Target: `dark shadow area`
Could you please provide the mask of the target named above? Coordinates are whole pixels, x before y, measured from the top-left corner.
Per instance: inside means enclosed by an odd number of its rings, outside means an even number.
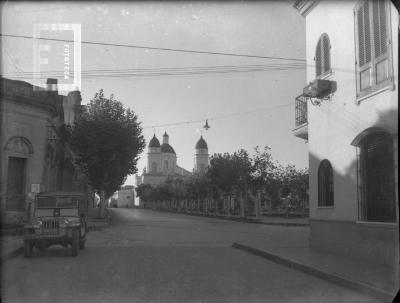
[[[398,281],[399,259],[399,226],[398,209],[399,205],[397,188],[398,184],[398,174],[397,165],[398,153],[397,149],[398,123],[398,110],[381,111],[377,120],[358,134],[351,141],[342,143],[354,146],[354,160],[343,168],[338,166],[338,159],[320,158],[310,152],[309,159],[310,187],[310,247],[322,252],[335,254],[357,260],[369,262],[388,267],[387,275],[394,281]],[[320,164],[324,159],[331,160],[333,172],[333,191],[334,195],[332,207],[318,207],[318,200],[318,169]],[[382,147],[388,146],[381,142],[391,142],[391,150],[385,151]],[[367,138],[379,138],[373,144]]]

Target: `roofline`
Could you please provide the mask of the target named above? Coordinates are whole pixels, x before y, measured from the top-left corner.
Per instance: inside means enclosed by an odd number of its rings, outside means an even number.
[[[294,8],[299,11],[300,14],[304,17],[306,17],[313,8],[317,5],[320,0],[296,0],[293,5]]]
[[[67,195],[76,196],[84,196],[88,194],[84,192],[65,191],[54,191],[52,192],[41,192],[36,195],[41,196],[63,196]]]

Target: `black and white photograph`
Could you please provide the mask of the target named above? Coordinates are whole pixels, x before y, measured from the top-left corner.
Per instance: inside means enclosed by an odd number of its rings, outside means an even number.
[[[309,303],[357,303],[400,302],[400,262],[398,136],[400,2],[395,0],[133,1],[0,1],[0,64],[0,301],[7,303]]]

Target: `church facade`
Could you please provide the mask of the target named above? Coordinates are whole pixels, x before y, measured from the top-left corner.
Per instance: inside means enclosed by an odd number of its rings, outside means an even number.
[[[173,177],[177,177],[179,176],[185,178],[191,176],[193,173],[181,167],[177,163],[177,156],[175,151],[169,143],[169,135],[165,132],[163,136],[162,145],[155,134],[149,143],[147,157],[147,166],[144,170],[142,175],[137,177],[137,186],[141,184],[150,184],[154,186],[164,182],[169,176]],[[209,160],[208,147],[206,142],[201,135],[201,137],[195,145],[195,155],[193,172],[198,173],[204,173],[209,165]]]

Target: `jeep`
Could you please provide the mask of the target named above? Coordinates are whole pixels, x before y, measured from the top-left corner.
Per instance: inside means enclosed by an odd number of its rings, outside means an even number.
[[[33,204],[28,207],[28,220],[24,227],[24,257],[31,257],[34,246],[42,252],[51,245],[61,245],[66,248],[71,247],[72,256],[77,256],[79,249],[84,249],[85,245],[87,229],[87,197],[85,193],[65,192],[49,192],[37,194]]]

